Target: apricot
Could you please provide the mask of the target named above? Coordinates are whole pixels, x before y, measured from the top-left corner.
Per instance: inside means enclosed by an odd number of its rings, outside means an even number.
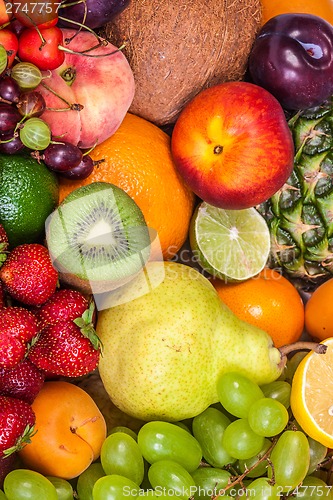
[[[44,475],[54,476],[69,479],[79,476],[87,467],[99,457],[102,444],[106,437],[106,423],[104,417],[89,394],[79,387],[71,383],[62,381],[49,381],[44,383],[43,387],[32,404],[33,409],[36,415],[36,432],[31,439],[31,443],[27,444],[20,452],[20,457],[27,468],[37,471]]]

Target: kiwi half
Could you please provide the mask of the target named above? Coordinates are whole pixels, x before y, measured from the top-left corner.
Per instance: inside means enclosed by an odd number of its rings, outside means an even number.
[[[125,191],[110,183],[104,182],[95,182],[75,189],[68,195],[46,221],[46,241],[54,266],[59,272],[59,276],[61,281],[87,293],[100,293],[116,289],[131,280],[144,266],[149,257],[150,251],[150,237],[148,228],[141,210],[135,202]]]

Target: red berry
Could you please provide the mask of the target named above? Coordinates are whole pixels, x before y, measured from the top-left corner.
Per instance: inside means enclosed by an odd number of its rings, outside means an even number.
[[[18,301],[28,305],[40,305],[46,302],[55,291],[58,279],[58,274],[53,265],[48,251],[46,247],[40,244],[33,243],[20,245],[14,248],[10,253],[0,270],[0,277],[9,295]]]
[[[73,320],[81,316],[88,307],[89,306],[88,301],[84,295],[78,291],[70,289],[63,289],[59,290],[56,290],[52,296],[41,306],[33,311],[38,319],[40,330],[51,324],[54,324],[59,321],[68,320]]]
[[[5,307],[0,309],[0,367],[5,368],[14,368],[24,357],[27,350],[27,345],[39,332],[37,318],[28,310],[21,307],[12,307]]]
[[[93,327],[91,320],[93,313],[93,304],[87,312],[86,310],[82,317],[75,320],[76,321],[68,320],[60,321],[43,329],[37,341],[31,348],[28,355],[30,360],[38,367],[49,374],[71,377],[81,376],[87,374],[95,369],[98,365],[101,349],[100,341]]]
[[[28,359],[23,359],[17,366],[11,369],[0,369],[0,395],[14,397],[25,401],[30,404],[32,403],[43,386],[45,379],[45,374],[40,370]]]
[[[32,434],[35,422],[35,415],[30,405],[26,402],[19,399],[5,396],[0,396],[0,457],[6,456],[20,450],[25,444],[29,442]]]

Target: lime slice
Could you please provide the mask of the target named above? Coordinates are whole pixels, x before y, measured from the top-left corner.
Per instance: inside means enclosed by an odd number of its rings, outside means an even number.
[[[242,281],[252,277],[259,273],[266,265],[270,251],[270,233],[266,222],[255,208],[240,210],[227,210],[215,207],[203,201],[198,207],[192,218],[190,232],[190,244],[194,255],[202,268],[215,277],[221,278],[230,281]]]

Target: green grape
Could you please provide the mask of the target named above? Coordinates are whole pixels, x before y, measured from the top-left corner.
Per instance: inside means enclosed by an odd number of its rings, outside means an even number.
[[[293,493],[293,498],[300,498],[304,500],[312,500],[320,498],[324,498],[332,500],[333,497],[332,486],[327,485],[323,480],[314,476],[307,476],[303,481],[301,485],[298,485],[295,489]]]
[[[1,489],[0,491],[0,500],[8,500],[8,499],[5,494]]]
[[[163,459],[174,460],[184,467],[189,472],[194,471],[200,464],[202,457],[202,450],[200,445],[193,435],[176,424],[160,421],[152,421],[143,425],[138,432],[138,444],[145,459],[151,464]]]
[[[114,427],[110,430],[109,435],[114,433],[117,432],[123,432],[129,435],[136,441],[137,441],[137,433],[136,433],[131,429],[129,427],[123,426],[117,426],[115,427]]]
[[[310,462],[310,448],[308,440],[305,434],[301,431],[286,430],[279,438],[270,455],[270,459],[272,463],[274,471],[274,477],[277,484],[281,486],[282,490],[287,492],[294,488],[303,481],[307,474]],[[268,477],[272,477],[273,473],[271,465],[268,469]]]
[[[263,398],[253,403],[249,411],[248,418],[249,425],[256,434],[266,437],[270,437],[275,436],[283,431],[287,424],[289,419],[289,415],[285,406],[277,400],[269,398]]]
[[[326,447],[317,441],[312,438],[308,436],[307,437],[309,442],[310,450],[310,463],[309,468],[307,474],[311,474],[316,470],[318,465],[324,460],[326,456],[328,451],[327,447]]]
[[[144,473],[144,463],[142,454],[138,444],[130,435],[122,432],[115,432],[117,433],[110,434],[104,441],[101,448],[100,457],[102,466],[106,474],[115,474],[126,477],[135,483],[140,485],[143,479]]]
[[[237,419],[228,426],[225,430],[222,439],[222,444],[229,454],[237,459],[247,459],[259,453],[264,444],[264,437],[260,436],[253,431],[249,425],[247,419]]]
[[[50,144],[51,138],[51,131],[48,125],[45,121],[41,119],[36,117],[32,117],[25,121],[23,127],[20,129],[19,134],[20,139],[25,146],[30,149],[35,150],[43,150]]]
[[[290,400],[291,386],[289,382],[276,380],[268,384],[262,385],[260,387],[263,392],[265,397],[271,398],[277,400],[281,403],[288,409],[290,405]]]
[[[139,485],[138,485],[129,479],[122,476],[115,474],[107,475],[100,478],[96,481],[93,487],[93,500],[128,500],[137,497],[139,493],[140,489]]]
[[[58,500],[57,492],[55,487],[46,477],[39,473],[28,469],[15,469],[7,474],[4,480],[4,492],[8,500],[34,500],[38,499],[49,500]]]
[[[231,457],[226,451],[222,444],[222,438],[225,428],[231,423],[228,417],[216,408],[210,407],[195,417],[192,422],[192,431],[194,436],[201,446],[204,459],[211,465],[214,467],[223,467],[228,464],[235,462],[235,458]]]
[[[200,467],[192,473],[192,477],[194,480],[197,488],[193,496],[196,499],[202,498],[206,499],[215,497],[218,493],[218,492],[226,487],[231,476],[231,474],[225,470],[219,468],[207,467]],[[224,495],[221,496],[224,498]]]
[[[246,418],[250,407],[257,400],[264,397],[263,392],[257,384],[245,376],[235,372],[227,372],[219,377],[217,384],[217,391],[219,400],[222,405],[230,414],[240,418]]]
[[[105,472],[100,462],[95,462],[90,465],[84,472],[82,472],[78,478],[76,487],[78,495],[80,500],[93,500],[92,491],[93,491],[93,487],[96,481],[101,477],[105,476]]]
[[[32,90],[36,88],[41,82],[43,78],[43,76],[39,68],[33,64],[28,62],[20,62],[14,65],[11,71],[10,76],[16,81],[19,86],[21,90]]]
[[[186,500],[193,495],[196,490],[195,481],[187,470],[178,463],[172,460],[164,460],[162,459],[152,464],[148,471],[148,477],[151,485],[158,493],[162,492],[167,495],[171,495],[174,494],[177,498]]]
[[[264,443],[262,448],[259,453],[245,460],[239,460],[238,465],[239,471],[243,474],[247,470],[253,467],[253,469],[246,474],[247,477],[252,478],[256,478],[262,476],[267,476],[267,467],[268,463],[266,459],[261,461],[254,467],[254,466],[265,454],[272,445],[271,441],[265,438]]]
[[[0,45],[0,74],[2,74],[5,70],[7,66],[8,61],[8,57],[7,52],[5,48],[1,43]]]
[[[259,500],[273,500],[280,497],[281,492],[281,488],[277,484],[271,485],[268,479],[264,478],[257,478],[252,482],[248,485],[247,489],[248,493],[248,498],[251,499],[253,498]]]
[[[308,353],[307,351],[299,351],[301,352],[296,352],[292,357],[288,359],[285,370],[284,369],[285,375],[285,380],[290,383],[291,383],[296,370],[298,366],[303,359]]]
[[[71,484],[66,480],[58,477],[50,476],[46,476],[47,479],[55,486],[58,498],[58,500],[73,500],[73,489]]]

